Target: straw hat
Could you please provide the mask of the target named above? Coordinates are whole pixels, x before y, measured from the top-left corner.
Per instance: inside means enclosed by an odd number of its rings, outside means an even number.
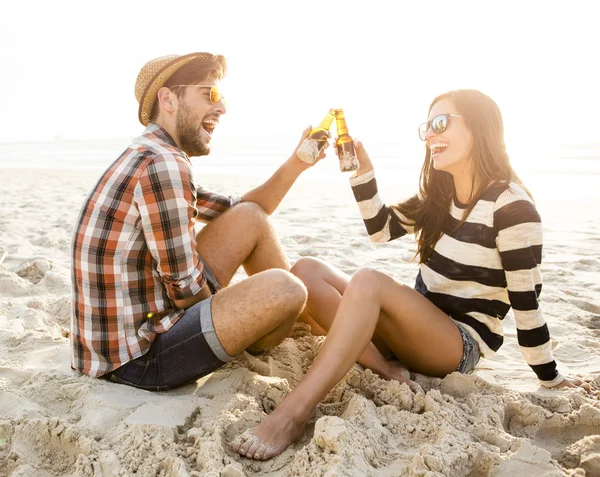
[[[198,58],[210,58],[212,55],[208,53],[193,53],[184,55],[169,55],[157,58],[150,61],[145,64],[140,71],[136,80],[135,89],[135,95],[139,105],[138,117],[143,126],[147,126],[150,120],[150,116],[156,99],[158,90],[162,87],[175,72],[190,62]]]

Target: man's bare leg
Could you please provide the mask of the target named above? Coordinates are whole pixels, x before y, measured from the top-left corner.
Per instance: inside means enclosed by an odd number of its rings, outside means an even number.
[[[266,270],[273,269],[289,270],[290,266],[268,216],[260,206],[254,203],[248,202],[237,205],[205,226],[196,236],[198,252],[213,272],[221,286],[227,287],[239,267],[243,266],[249,277]],[[278,326],[257,337],[256,341],[248,344],[254,351],[273,347],[289,336],[297,315],[292,320],[286,319],[281,321]],[[251,292],[250,298],[254,298],[260,307],[260,300]],[[216,305],[216,295],[212,307]]]
[[[278,345],[287,335],[280,333],[278,342],[275,330],[290,329],[305,305],[307,295],[306,290],[301,281],[288,272],[278,269],[271,269],[254,275],[222,290],[213,297],[211,309],[215,331],[225,351],[231,356],[235,356],[250,346],[261,344],[265,347]]]
[[[462,339],[458,328],[448,316],[416,291],[395,281],[390,277],[374,270],[364,269],[354,275],[347,287],[332,326],[312,366],[302,380],[265,421],[235,439],[231,444],[232,448],[245,457],[264,460],[279,454],[303,434],[305,425],[317,405],[348,371],[367,346],[376,328],[383,334],[394,353],[416,371],[433,376],[444,376],[456,370],[461,359],[463,348]]]
[[[248,276],[268,269],[277,268],[289,271],[290,263],[285,255],[268,216],[259,205],[250,202],[237,205],[205,226],[196,236],[198,252],[214,273],[218,281],[223,287],[227,286],[238,268],[243,265]]]

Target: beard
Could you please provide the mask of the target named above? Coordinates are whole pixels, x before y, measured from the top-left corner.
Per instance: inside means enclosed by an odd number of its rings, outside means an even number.
[[[202,133],[202,120],[194,114],[189,106],[185,102],[181,101],[177,114],[176,121],[176,133],[183,151],[190,157],[207,155],[211,152],[209,146],[203,142]]]

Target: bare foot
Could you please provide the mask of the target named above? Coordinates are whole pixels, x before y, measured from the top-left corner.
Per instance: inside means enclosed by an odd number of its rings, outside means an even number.
[[[305,423],[298,424],[291,416],[286,415],[284,411],[277,412],[277,408],[268,418],[253,428],[246,431],[234,439],[230,444],[231,449],[248,458],[259,460],[267,460],[282,453],[288,446],[302,437],[304,433]]]
[[[388,367],[385,374],[384,378],[389,380],[394,379],[402,383],[406,383],[413,392],[419,392],[424,393],[424,391],[420,385],[410,379],[410,373],[400,362],[396,360],[387,361]]]

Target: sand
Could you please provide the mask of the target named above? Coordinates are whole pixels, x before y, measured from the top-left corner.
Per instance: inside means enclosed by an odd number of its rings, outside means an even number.
[[[310,335],[305,324],[296,325],[293,337],[260,356],[243,355],[213,374],[171,392],[153,393],[83,376],[70,369],[69,323],[70,311],[70,239],[77,211],[99,171],[22,170],[8,169],[0,174],[0,476],[295,476],[525,476],[600,475],[600,403],[594,393],[582,389],[561,391],[539,389],[535,376],[519,354],[512,314],[505,321],[506,342],[494,359],[482,360],[473,376],[454,373],[443,380],[416,376],[426,394],[412,394],[406,385],[385,381],[356,365],[317,408],[303,439],[269,462],[251,462],[231,452],[225,444],[236,435],[261,420],[290,392],[310,365],[323,339]],[[562,372],[600,383],[600,212],[589,205],[590,192],[579,192],[566,201],[551,192],[537,199],[545,225],[543,308],[551,329],[555,356]],[[411,260],[415,247],[410,238],[379,246],[369,242],[346,182],[325,183],[301,177],[272,219],[292,262],[303,256],[318,256],[351,274],[364,265],[377,268],[412,286],[418,266]],[[260,182],[261,178],[220,175],[202,182],[209,189],[241,193]]]

